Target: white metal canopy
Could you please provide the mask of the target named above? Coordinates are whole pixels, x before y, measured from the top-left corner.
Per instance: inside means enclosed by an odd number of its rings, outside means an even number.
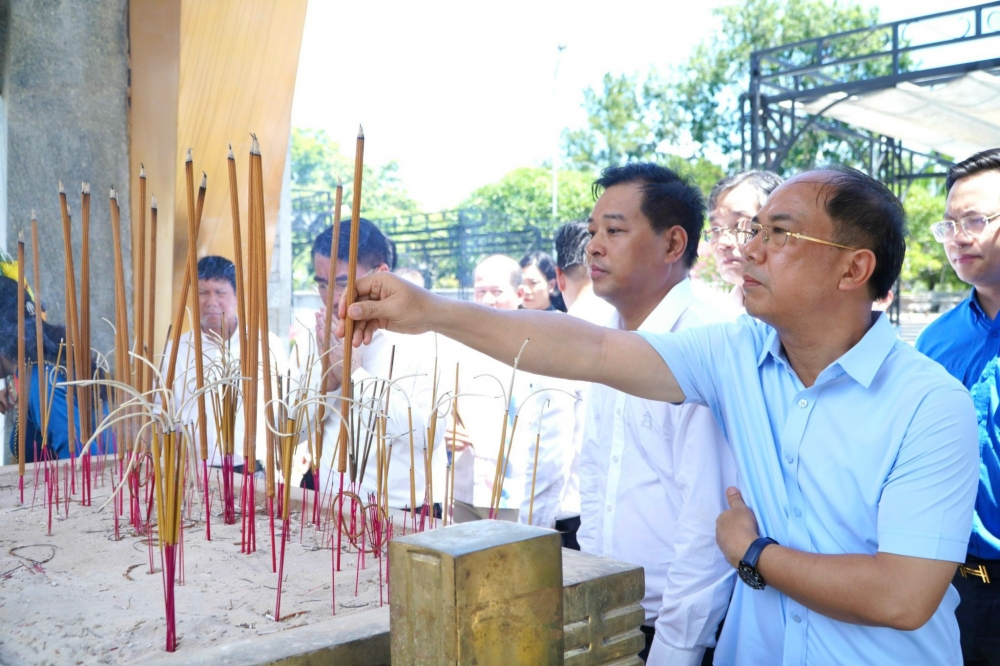
[[[981,150],[1000,146],[1000,77],[981,71],[976,71],[933,87],[925,87],[903,82],[892,88],[861,95],[830,94],[799,107],[810,113],[834,119],[912,144],[917,144],[959,160]]]

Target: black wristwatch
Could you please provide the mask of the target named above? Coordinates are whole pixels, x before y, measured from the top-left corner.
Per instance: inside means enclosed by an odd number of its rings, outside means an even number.
[[[750,545],[743,558],[738,565],[738,573],[743,582],[753,589],[760,590],[765,588],[766,584],[756,567],[757,563],[762,552],[765,547],[772,544],[778,544],[775,540],[769,537],[760,537]]]

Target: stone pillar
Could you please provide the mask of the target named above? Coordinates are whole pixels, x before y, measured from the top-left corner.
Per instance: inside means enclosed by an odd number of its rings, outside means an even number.
[[[111,272],[101,268],[114,265],[108,194],[112,186],[117,190],[121,207],[126,280],[131,281],[128,127],[129,85],[128,54],[128,0],[61,0],[49,3],[32,0],[7,0],[0,9],[3,48],[2,111],[0,118],[0,212],[7,251],[15,255],[18,229],[25,229],[27,275],[32,275],[29,220],[32,209],[38,211],[42,299],[52,322],[64,323],[64,248],[57,187],[63,181],[73,216],[73,245],[79,290],[81,234],[79,201],[81,180],[91,183],[91,305],[92,339],[95,349],[109,350],[114,336],[102,317],[114,322],[114,284]]]
[[[564,656],[563,623],[562,555],[558,532],[502,521],[488,520],[452,526],[395,539],[389,544],[391,649],[393,666],[493,666],[562,664]]]

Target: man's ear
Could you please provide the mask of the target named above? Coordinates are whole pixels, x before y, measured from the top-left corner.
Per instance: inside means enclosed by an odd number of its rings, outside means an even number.
[[[869,249],[854,251],[840,279],[839,288],[845,291],[851,291],[862,288],[867,288],[867,284],[875,270],[876,260],[874,253]]]
[[[372,272],[390,272],[390,268],[389,267],[386,263],[382,263]]]
[[[555,268],[556,274],[556,283],[559,291],[564,293],[566,285],[566,277],[564,272],[558,267]]]
[[[525,298],[527,291],[526,287],[522,284],[517,287],[516,292],[518,299],[523,302]]]
[[[685,229],[679,225],[674,225],[663,231],[665,243],[665,263],[672,264],[682,260],[687,247],[688,235]]]

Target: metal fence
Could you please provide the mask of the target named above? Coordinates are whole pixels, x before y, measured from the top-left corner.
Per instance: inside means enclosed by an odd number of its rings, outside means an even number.
[[[550,221],[520,220],[482,210],[464,209],[371,220],[396,244],[397,266],[411,267],[420,271],[429,285],[462,289],[471,287],[473,270],[478,262],[491,254],[505,254],[518,259],[527,252],[540,250],[552,253],[552,230],[557,226]],[[293,192],[292,249],[294,256],[309,255],[313,239],[324,229],[332,224],[334,204],[333,192]]]

